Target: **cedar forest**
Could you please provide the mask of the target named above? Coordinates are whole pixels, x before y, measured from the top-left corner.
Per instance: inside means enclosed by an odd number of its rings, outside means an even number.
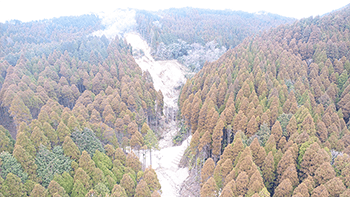
[[[350,196],[350,5],[325,15],[297,20],[270,14],[261,16],[240,12],[218,11],[187,8],[163,10],[158,12],[136,11],[135,18],[138,25],[133,29],[145,38],[152,50],[152,55],[159,59],[176,59],[191,68],[181,57],[194,53],[193,47],[203,46],[214,40],[218,44],[210,46],[217,49],[224,47],[226,52],[216,61],[200,61],[196,69],[197,73],[183,85],[178,101],[179,111],[177,118],[187,132],[181,134],[192,136],[190,144],[180,162],[189,168],[192,179],[187,184],[193,186],[193,196],[240,196],[267,197]],[[144,152],[158,149],[157,144],[161,137],[164,102],[162,92],[155,90],[150,72],[142,71],[135,61],[133,48],[120,36],[113,38],[92,36],[93,32],[105,28],[97,15],[83,15],[74,17],[63,17],[25,23],[15,20],[0,24],[0,196],[83,196],[119,197],[160,196],[162,192],[161,184],[154,169],[148,167],[139,159]]]

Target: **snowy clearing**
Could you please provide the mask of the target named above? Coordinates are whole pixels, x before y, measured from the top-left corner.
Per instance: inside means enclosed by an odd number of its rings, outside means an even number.
[[[164,109],[170,108],[176,112],[178,107],[177,102],[180,92],[180,88],[186,81],[185,74],[188,73],[188,69],[175,60],[157,61],[154,60],[150,53],[150,48],[145,40],[144,41],[138,33],[128,33],[124,35],[126,40],[133,48],[133,50],[142,50],[145,54],[140,58],[134,58],[143,71],[148,70],[152,77],[155,89],[162,91],[164,98]],[[188,168],[179,168],[178,166],[186,148],[188,147],[191,139],[191,136],[184,141],[181,146],[172,146],[172,141],[173,137],[179,129],[177,126],[177,121],[172,120],[167,124],[165,124],[165,131],[162,132],[163,136],[159,143],[160,151],[152,151],[152,167],[156,172],[161,185],[162,194],[160,195],[167,197],[179,196],[180,185],[185,181],[189,174]],[[146,166],[150,165],[149,151],[146,155]]]

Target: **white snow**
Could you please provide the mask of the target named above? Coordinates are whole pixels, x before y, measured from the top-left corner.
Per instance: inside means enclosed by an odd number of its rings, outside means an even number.
[[[178,165],[186,148],[187,148],[191,140],[191,136],[183,142],[181,146],[175,146],[161,149],[160,151],[152,151],[152,168],[156,171],[159,181],[161,185],[162,195],[166,197],[178,196],[178,192],[182,183],[189,175],[188,168],[179,168]],[[149,156],[146,161],[146,165],[149,166]]]
[[[134,48],[132,49],[143,50],[145,55],[141,58],[135,59],[137,63],[143,71],[148,70],[152,77],[154,83],[154,87],[158,92],[159,88],[163,93],[165,106],[170,107],[177,108],[177,100],[179,95],[179,91],[174,89],[182,85],[186,82],[185,74],[188,72],[186,67],[182,65],[176,60],[155,61],[151,55],[151,50],[146,41],[143,40],[139,34],[135,33],[128,33],[124,35],[126,40]]]
[[[186,68],[175,60],[159,61],[154,60],[150,53],[150,48],[145,40],[144,41],[138,33],[128,33],[124,35],[126,40],[133,48],[133,50],[143,50],[145,55],[141,58],[137,58],[135,59],[137,63],[141,68],[144,71],[148,70],[152,77],[155,89],[163,92],[165,108],[171,108],[177,110],[177,100],[181,91],[174,89],[182,85],[186,82],[185,74],[188,72]],[[167,197],[179,196],[178,193],[181,185],[189,175],[188,168],[179,168],[178,165],[183,155],[185,150],[189,145],[191,138],[191,136],[184,141],[181,146],[172,146],[172,141],[173,137],[179,129],[176,121],[172,120],[167,124],[165,126],[165,131],[163,131],[163,137],[159,143],[160,151],[152,151],[152,167],[156,172],[161,186],[162,196]],[[149,151],[146,155],[146,167],[150,165]]]

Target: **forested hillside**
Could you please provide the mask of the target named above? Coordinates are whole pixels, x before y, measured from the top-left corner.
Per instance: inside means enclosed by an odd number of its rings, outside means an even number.
[[[155,58],[160,60],[171,59],[177,59],[186,66],[198,71],[203,66],[205,61],[213,61],[218,59],[226,50],[234,47],[240,43],[246,38],[255,34],[262,30],[277,26],[283,24],[293,22],[294,19],[268,13],[253,14],[240,11],[222,10],[215,10],[192,8],[174,8],[156,12],[140,11],[136,13],[137,30],[147,41],[151,47]]]
[[[109,42],[104,36],[101,40],[96,37],[89,37],[85,36],[103,27],[101,25],[101,19],[95,15],[81,15],[83,16],[69,17],[64,17],[49,19],[41,21],[36,21],[24,23],[16,20],[4,23],[0,23],[0,42],[2,47],[0,49],[0,57],[4,57],[7,62],[13,66],[16,64],[21,54],[22,54],[29,60],[36,56],[42,56],[43,53],[47,56],[55,50],[59,51],[63,54],[66,50],[70,55],[85,61],[89,61],[89,56],[91,51],[98,53],[104,58],[108,57],[106,51]]]
[[[145,196],[158,196],[161,188],[155,172],[152,168],[145,169],[138,157],[143,150],[154,148],[158,135],[157,125],[163,109],[163,95],[154,89],[152,79],[147,71],[143,73],[133,58],[131,47],[118,37],[109,41],[106,37],[91,37],[91,33],[99,28],[99,19],[92,14],[79,17],[64,17],[55,19],[25,23],[14,21],[0,24],[1,49],[0,54],[0,177],[0,196]],[[126,147],[132,147],[136,154],[131,151],[126,151]]]
[[[326,196],[350,196],[350,157],[350,134],[349,130],[350,104],[350,81],[349,77],[350,67],[350,5],[322,17],[311,17],[297,21],[291,25],[287,24],[264,32],[261,35],[246,39],[240,44],[226,53],[218,60],[212,63],[208,63],[183,87],[180,99],[181,114],[193,135],[187,155],[192,169],[196,171],[201,182],[200,191],[201,196]]]
[[[148,46],[140,42],[145,48],[133,49],[123,38],[99,36],[107,29],[110,34],[115,33],[113,28],[108,29],[101,24],[114,25],[119,21],[104,22],[96,15],[65,17],[23,23],[16,20],[0,24],[0,196],[41,196],[62,197],[66,196],[155,197],[164,194],[155,170],[163,170],[162,175],[173,195],[198,196],[261,196],[289,197],[327,196],[342,197],[350,195],[350,5],[328,14],[297,20],[267,13],[253,14],[226,10],[220,11],[190,8],[172,9],[155,12],[137,10],[135,17],[137,25],[131,24],[122,33],[135,30],[147,41],[156,60],[176,59],[198,73],[187,81],[183,87],[178,85],[169,94],[181,90],[181,94],[178,100],[180,111],[176,118],[179,122],[173,120],[176,115],[163,114],[164,102],[163,92],[156,90],[150,73],[137,65],[134,58],[150,64],[156,62],[151,58],[141,58]],[[165,130],[169,132],[166,138],[178,142],[189,134],[191,141],[183,158],[173,152],[164,152],[175,158],[170,166],[146,167],[146,151],[150,152],[150,161],[152,165],[152,149],[158,149],[158,141]],[[190,175],[180,187],[165,171],[181,172],[176,169],[180,159],[190,170]],[[170,119],[172,128],[163,128],[164,119]],[[159,66],[159,77],[166,72]],[[165,159],[158,153],[156,161]],[[181,151],[187,146],[184,142]],[[173,131],[179,135],[171,136]]]

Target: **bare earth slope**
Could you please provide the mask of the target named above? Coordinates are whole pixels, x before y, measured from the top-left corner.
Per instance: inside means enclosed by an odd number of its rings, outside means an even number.
[[[155,61],[150,54],[150,49],[146,41],[144,41],[138,33],[129,33],[125,35],[126,41],[133,47],[133,51],[141,50],[145,53],[141,58],[135,56],[136,61],[143,71],[148,70],[152,77],[155,89],[162,91],[164,98],[164,110],[168,110],[172,112],[172,115],[176,114],[178,109],[177,102],[180,92],[180,88],[186,81],[185,74],[188,73],[187,68],[182,65],[175,60]],[[179,168],[178,165],[182,156],[190,141],[191,136],[183,142],[181,146],[172,146],[172,138],[179,129],[176,120],[172,119],[165,125],[165,129],[162,133],[162,138],[159,143],[160,151],[152,151],[152,166],[155,170],[162,187],[162,196],[170,197],[173,196],[179,196],[178,194],[181,184],[188,176],[188,168]],[[150,166],[150,161],[147,157],[147,166]]]

